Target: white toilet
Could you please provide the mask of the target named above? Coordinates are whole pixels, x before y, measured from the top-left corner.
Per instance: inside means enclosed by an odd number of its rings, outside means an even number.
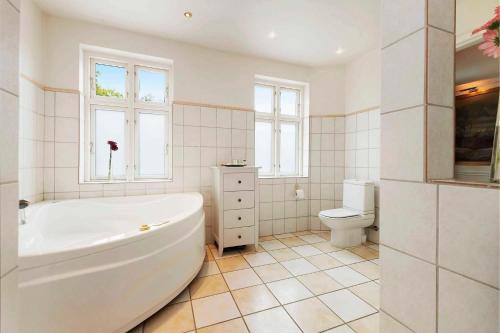
[[[375,218],[374,209],[374,183],[368,180],[361,180],[352,179],[348,180],[344,180],[343,189],[343,208],[320,211],[319,217],[322,222],[331,229],[331,240],[333,246],[340,247],[350,247],[360,245],[365,239],[365,228],[373,224]]]

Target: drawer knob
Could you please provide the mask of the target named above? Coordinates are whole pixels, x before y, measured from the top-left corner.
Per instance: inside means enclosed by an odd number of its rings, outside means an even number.
[[[241,216],[240,217],[239,215],[238,220],[241,220]]]
[[[239,197],[238,202],[241,202],[243,200],[240,198]]]
[[[241,184],[243,182],[240,180],[238,180],[238,184]]]
[[[238,235],[238,239],[241,239],[242,236],[240,235]]]

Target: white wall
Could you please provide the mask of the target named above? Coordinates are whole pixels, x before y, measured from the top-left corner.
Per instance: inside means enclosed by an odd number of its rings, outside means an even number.
[[[378,49],[374,49],[356,58],[346,66],[345,73],[345,106],[346,114],[379,107],[381,96],[381,51]]]
[[[345,66],[331,66],[319,67],[312,69],[310,76],[310,105],[311,115],[340,115],[344,114],[345,105],[344,104],[344,88]]]
[[[79,53],[80,43],[116,49],[136,53],[172,59],[174,63],[174,99],[185,101],[253,108],[253,91],[254,75],[258,74],[299,81],[308,81],[310,68],[302,66],[293,65],[218,51],[171,40],[164,39],[88,23],[47,16],[47,77],[46,84],[51,87],[79,89]]]

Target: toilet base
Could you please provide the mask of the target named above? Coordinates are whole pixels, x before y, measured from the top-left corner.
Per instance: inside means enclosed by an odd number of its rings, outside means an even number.
[[[364,228],[355,228],[353,229],[341,229],[331,230],[331,244],[336,247],[342,248],[358,246],[362,244],[365,239],[365,232]]]

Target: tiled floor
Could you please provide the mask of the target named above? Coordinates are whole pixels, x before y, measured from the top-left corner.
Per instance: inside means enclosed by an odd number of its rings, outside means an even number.
[[[186,290],[168,305],[129,333],[261,333],[325,332],[332,333],[378,333],[379,283],[378,248],[376,244],[369,244],[355,248],[339,249],[329,244],[329,233],[300,232],[298,233],[262,237],[258,251],[248,247],[226,251],[221,259],[213,245],[208,245],[206,260],[200,273]]]

